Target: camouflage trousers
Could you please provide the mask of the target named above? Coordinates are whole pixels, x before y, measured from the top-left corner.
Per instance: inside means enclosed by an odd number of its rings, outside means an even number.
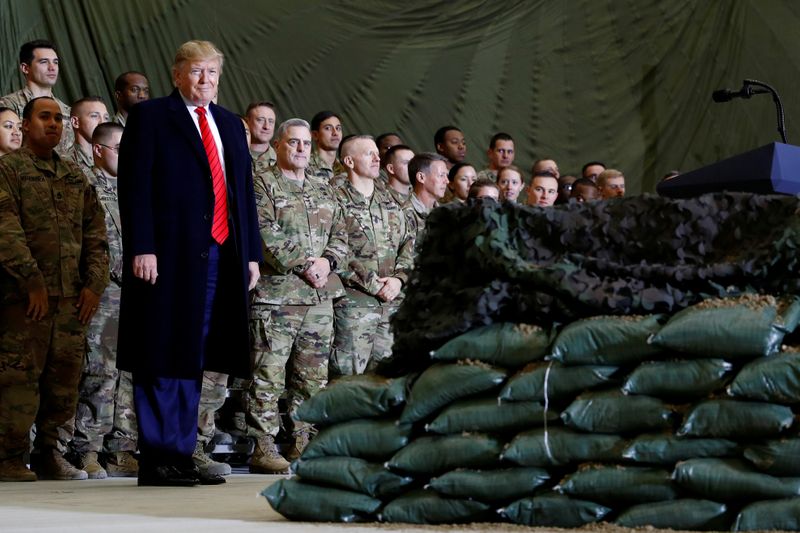
[[[85,365],[79,388],[79,396],[72,448],[79,453],[108,451],[107,452],[136,451],[137,427],[133,404],[133,390],[130,373],[117,371],[116,364],[120,287],[112,283],[102,295],[98,309],[87,330],[87,344]]]
[[[55,448],[64,453],[71,438],[85,348],[85,327],[78,320],[75,305],[78,299],[50,297],[48,314],[38,322],[26,317],[27,302],[0,304],[0,459],[20,456],[29,450],[30,427],[35,423],[37,428],[36,443],[37,448]]]
[[[393,339],[389,326],[391,318],[397,310],[397,306],[366,307],[346,306],[334,307],[335,327],[335,337],[330,361],[329,374],[331,379],[344,375],[354,375],[373,371],[379,362],[391,356]]]
[[[333,334],[333,310],[330,300],[313,306],[289,306],[253,305],[251,320],[251,340],[256,366],[252,383],[246,397],[247,432],[249,436],[277,435],[280,428],[278,401],[282,394],[286,391],[289,414],[293,414],[300,403],[322,389],[328,381],[328,362]],[[297,421],[294,426],[294,432],[306,431],[310,425]]]
[[[228,375],[220,373],[205,371],[203,374],[199,406],[198,421],[198,433],[197,440],[205,445],[210,442],[214,435],[216,430],[215,418],[217,413],[223,406],[225,402],[227,394]]]

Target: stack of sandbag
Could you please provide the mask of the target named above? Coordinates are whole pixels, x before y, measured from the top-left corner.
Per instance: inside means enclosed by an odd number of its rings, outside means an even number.
[[[738,298],[710,299],[673,315],[594,316],[559,327],[558,334],[533,325],[499,323],[474,329],[451,340],[429,354],[433,362],[420,373],[391,379],[365,375],[339,380],[301,406],[298,416],[319,426],[321,430],[292,468],[297,477],[280,481],[263,491],[272,506],[287,518],[323,521],[381,520],[387,522],[440,523],[506,520],[523,525],[569,527],[605,520],[627,527],[649,526],[678,529],[797,529],[800,524],[800,438],[796,437],[792,406],[800,401],[800,353],[780,350],[784,335],[798,324],[800,309],[797,299],[747,295]]]
[[[796,327],[800,307],[796,298],[747,295],[736,298],[710,299],[671,316],[595,317],[576,321],[563,328],[549,351],[549,362],[530,365],[511,378],[499,397],[511,400],[543,397],[559,411],[564,427],[526,431],[512,441],[503,456],[531,466],[566,466],[569,470],[553,488],[567,497],[600,504],[609,509],[604,519],[626,527],[650,526],[677,529],[728,529],[734,522],[737,529],[792,529],[791,522],[800,523],[798,500],[775,501],[800,495],[800,470],[786,466],[765,470],[765,464],[776,464],[775,456],[788,457],[796,440],[791,406],[800,398],[800,378],[790,367],[800,355],[779,352],[784,335]],[[568,371],[574,376],[610,376],[619,380],[612,388],[598,384],[574,397],[575,389],[560,382]],[[543,525],[526,519],[528,525]]]

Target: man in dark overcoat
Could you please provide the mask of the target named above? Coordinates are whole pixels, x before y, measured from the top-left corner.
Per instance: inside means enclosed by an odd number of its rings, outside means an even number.
[[[203,369],[247,378],[252,372],[248,341],[248,292],[258,280],[261,246],[253,193],[250,158],[243,125],[240,118],[215,104],[224,55],[209,41],[188,41],[178,49],[172,69],[175,90],[169,96],[140,103],[131,109],[120,149],[118,186],[123,240],[124,267],[119,329],[118,368],[133,372],[134,400],[139,425],[140,485],[184,485],[225,482],[222,477],[200,475],[191,459],[196,441],[198,407]]]

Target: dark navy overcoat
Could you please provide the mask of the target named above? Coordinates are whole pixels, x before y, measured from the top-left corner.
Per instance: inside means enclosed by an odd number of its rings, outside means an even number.
[[[118,368],[147,376],[195,379],[205,369],[250,378],[252,369],[248,338],[248,261],[261,261],[261,246],[252,183],[252,166],[242,122],[236,115],[214,104],[208,105],[223,142],[228,198],[230,236],[224,250],[209,334],[205,362],[200,360],[213,198],[209,164],[199,133],[179,93],[176,89],[171,95],[137,104],[130,112],[120,146],[118,181],[124,264],[118,344]],[[133,277],[132,258],[141,254],[156,254],[158,277],[154,285]]]

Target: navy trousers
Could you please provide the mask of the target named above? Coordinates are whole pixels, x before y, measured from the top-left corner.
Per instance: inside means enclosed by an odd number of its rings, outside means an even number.
[[[168,465],[189,467],[193,465],[191,457],[196,445],[198,412],[201,391],[202,373],[195,379],[184,379],[142,376],[133,375],[134,403],[138,425],[138,445],[140,452],[140,465],[145,468]],[[205,307],[201,346],[205,350],[218,278],[220,250],[218,244],[212,244],[209,249]],[[205,360],[205,353],[200,353],[201,363]]]

